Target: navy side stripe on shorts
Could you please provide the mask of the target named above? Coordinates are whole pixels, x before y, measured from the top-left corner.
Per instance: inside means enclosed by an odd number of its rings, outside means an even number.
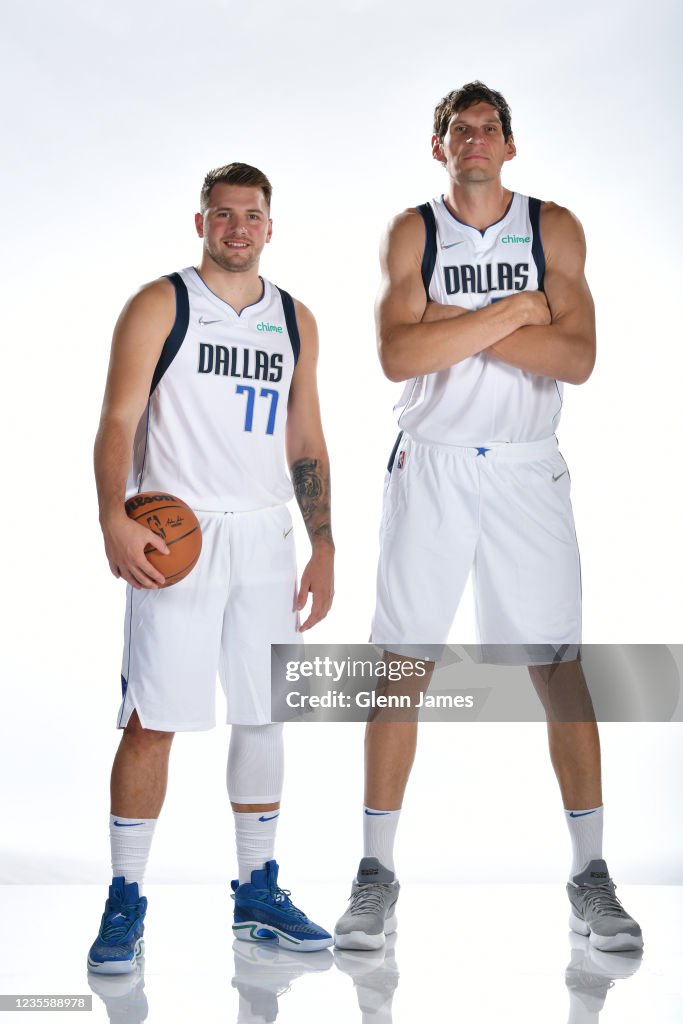
[[[387,466],[387,471],[391,474],[393,467],[398,449],[403,436],[403,432],[402,429],[399,433],[392,450],[389,459]]]

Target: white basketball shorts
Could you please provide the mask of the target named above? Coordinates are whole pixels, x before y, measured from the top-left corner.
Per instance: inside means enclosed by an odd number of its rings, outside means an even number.
[[[218,672],[227,699],[230,724],[261,725],[271,721],[270,684],[270,643],[297,644],[301,639],[295,607],[297,580],[294,543],[290,513],[285,505],[255,511],[231,513],[197,512],[203,538],[201,555],[192,573],[169,589],[153,590],[128,587],[122,672],[123,697],[117,725],[124,728],[135,708],[143,728],[166,731],[206,730],[215,726],[216,677]]]
[[[472,570],[479,644],[488,645],[560,646],[581,643],[581,584],[580,563],[570,498],[570,476],[554,436],[539,442],[471,447],[426,445],[403,434],[397,446],[387,478],[381,528],[376,608],[372,626],[372,642],[389,650],[400,644],[399,652],[422,658],[424,646],[445,644],[468,577]]]

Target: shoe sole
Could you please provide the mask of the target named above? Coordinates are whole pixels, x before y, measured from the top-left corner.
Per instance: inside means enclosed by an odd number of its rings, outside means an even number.
[[[334,939],[330,936],[318,939],[300,939],[290,935],[284,931],[257,921],[247,921],[231,927],[236,940],[265,944],[276,944],[283,948],[304,952],[313,952],[333,946]],[[258,934],[259,930],[268,934]]]
[[[601,951],[608,952],[621,952],[639,950],[643,948],[642,936],[636,936],[626,933],[618,933],[613,936],[604,936],[597,934],[582,920],[571,912],[569,920],[569,925],[573,932],[589,937],[590,945]]]
[[[380,949],[385,944],[386,936],[397,930],[397,915],[392,915],[385,923],[383,931],[375,934],[367,933],[359,930],[341,934],[335,933],[334,941],[336,947],[340,949],[373,950]]]
[[[144,940],[141,939],[136,943],[133,954],[132,960],[117,960],[98,962],[91,961],[90,957],[88,957],[87,966],[89,971],[96,974],[117,975],[130,973],[134,971],[136,966],[137,960],[144,955]]]

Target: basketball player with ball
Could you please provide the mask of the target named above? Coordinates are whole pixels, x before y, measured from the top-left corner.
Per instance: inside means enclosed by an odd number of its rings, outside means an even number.
[[[258,274],[260,255],[271,238],[271,185],[261,170],[236,162],[207,174],[194,224],[203,244],[201,263],[145,285],[125,306],[116,325],[95,455],[95,470],[105,551],[112,573],[128,583],[119,727],[124,731],[112,768],[110,830],[113,878],[98,935],[87,956],[90,971],[108,974],[130,973],[142,951],[146,900],[141,890],[153,833],[164,800],[170,749],[176,731],[205,730],[215,725],[215,685],[218,672],[227,698],[231,732],[226,783],[234,812],[239,879],[233,883],[235,936],[308,952],[331,945],[332,937],[297,908],[279,884],[274,845],[283,776],[282,725],[270,722],[270,643],[291,644],[326,615],[332,603],[334,547],[331,534],[329,464],[320,418],[316,380],[318,343],[315,319],[304,305]],[[199,539],[182,518],[195,512],[201,529],[201,553],[192,569],[192,552],[181,571],[164,572],[164,557],[172,558],[172,531]],[[313,550],[298,587],[291,519],[286,503],[296,494]],[[299,628],[298,614],[311,596],[310,614]]]
[[[435,109],[431,154],[445,170],[444,194],[398,215],[391,224],[381,252],[382,282],[377,305],[377,336],[382,367],[390,380],[406,382],[396,410],[401,431],[388,465],[372,641],[389,652],[429,659],[428,647],[444,645],[470,570],[473,574],[478,630],[485,660],[526,664],[546,712],[551,759],[561,790],[573,853],[569,875],[570,925],[600,950],[621,951],[642,947],[641,929],[620,904],[602,854],[602,791],[598,731],[577,652],[581,639],[581,579],[571,504],[569,473],[554,436],[562,408],[563,381],[579,385],[589,378],[595,359],[594,307],[584,273],[586,247],[581,225],[567,209],[507,190],[501,182],[502,167],[516,156],[509,106],[502,95],[477,81],[446,95]],[[395,928],[398,891],[392,848],[416,747],[417,722],[383,720],[380,714],[366,726],[364,848],[347,911],[336,924],[336,945],[342,948],[379,948]],[[537,808],[522,799],[519,827]],[[424,928],[431,930],[434,911],[429,909]],[[558,713],[569,703],[576,716]],[[440,826],[426,817],[422,829]]]

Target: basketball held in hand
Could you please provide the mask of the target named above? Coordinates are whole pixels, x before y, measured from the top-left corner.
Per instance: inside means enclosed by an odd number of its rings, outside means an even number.
[[[202,547],[201,529],[197,517],[191,508],[179,498],[166,494],[154,492],[144,492],[130,497],[125,504],[127,515],[163,538],[170,552],[166,556],[151,545],[145,546],[145,556],[154,567],[164,575],[166,581],[162,589],[173,585],[186,577],[197,563]]]

